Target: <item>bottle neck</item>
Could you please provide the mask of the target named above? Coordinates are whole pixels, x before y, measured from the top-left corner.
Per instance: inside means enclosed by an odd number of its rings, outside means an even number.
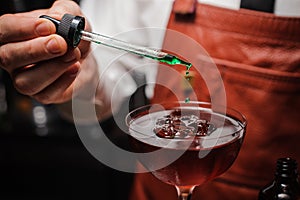
[[[277,166],[275,174],[275,178],[278,180],[287,180],[285,181],[292,180],[297,180],[298,178],[297,162],[294,160],[290,158],[282,158],[277,160]]]

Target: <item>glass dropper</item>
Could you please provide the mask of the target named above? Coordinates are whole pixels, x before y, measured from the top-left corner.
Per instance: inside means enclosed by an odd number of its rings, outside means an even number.
[[[70,46],[75,47],[78,45],[81,40],[88,41],[103,45],[117,49],[122,50],[139,55],[145,57],[153,59],[163,63],[166,63],[170,65],[175,65],[180,64],[186,66],[188,71],[192,65],[192,64],[181,59],[171,54],[164,52],[160,50],[136,45],[107,36],[101,34],[89,32],[84,30],[85,23],[85,19],[80,16],[74,16],[69,14],[65,14],[60,21],[49,16],[45,15],[40,16],[41,18],[45,18],[53,22],[57,29],[57,34],[61,35],[66,41]]]

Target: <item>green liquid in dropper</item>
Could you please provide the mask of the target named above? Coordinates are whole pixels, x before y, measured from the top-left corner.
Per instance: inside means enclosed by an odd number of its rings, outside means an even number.
[[[151,58],[170,65],[175,65],[180,64],[186,66],[187,71],[189,70],[192,65],[191,63],[184,61],[173,55],[167,54],[167,55],[161,58],[157,58],[149,57]]]

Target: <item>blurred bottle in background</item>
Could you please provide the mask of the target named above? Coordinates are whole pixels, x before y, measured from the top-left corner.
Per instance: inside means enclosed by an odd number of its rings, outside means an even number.
[[[273,181],[262,189],[260,191],[258,200],[300,200],[300,187],[298,179],[298,175],[297,162],[294,160],[290,158],[281,158],[277,160],[277,165],[275,175],[275,177]]]

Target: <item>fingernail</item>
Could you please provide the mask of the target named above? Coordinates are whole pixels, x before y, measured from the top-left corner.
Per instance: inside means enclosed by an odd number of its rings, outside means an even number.
[[[43,36],[48,35],[52,33],[51,30],[51,23],[44,20],[40,21],[39,21],[36,27],[36,31],[38,35]]]
[[[61,45],[60,47],[59,43],[56,38],[53,38],[49,40],[46,45],[47,50],[52,53],[55,54],[61,53]]]

